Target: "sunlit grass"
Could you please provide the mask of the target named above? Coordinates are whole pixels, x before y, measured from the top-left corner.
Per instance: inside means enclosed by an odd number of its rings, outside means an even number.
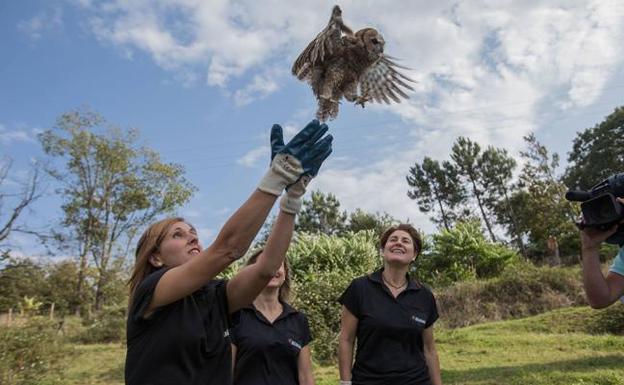
[[[582,324],[594,311],[587,308],[569,308],[523,319],[490,323],[452,330],[437,330],[436,335],[444,383],[462,385],[579,385],[583,384],[612,385],[624,384],[624,337],[612,335],[593,335],[576,332],[583,329]],[[70,368],[67,372],[66,384],[78,385],[123,384],[123,367],[126,348],[120,344],[98,344],[94,345],[74,345],[76,353],[70,359]],[[338,372],[335,366],[315,367],[317,385],[337,384]]]

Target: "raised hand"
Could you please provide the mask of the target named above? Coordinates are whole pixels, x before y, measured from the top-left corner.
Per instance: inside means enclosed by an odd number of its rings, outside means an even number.
[[[318,120],[313,120],[290,141],[284,145],[282,127],[276,124],[271,129],[271,167],[258,186],[260,190],[273,195],[280,195],[284,188],[298,181],[303,174],[315,176],[323,162],[331,152],[331,143],[333,138],[329,135],[321,139],[329,128],[324,124],[319,124]]]

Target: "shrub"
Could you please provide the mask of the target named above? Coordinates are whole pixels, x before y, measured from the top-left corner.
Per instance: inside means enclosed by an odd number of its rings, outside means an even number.
[[[10,385],[53,384],[62,383],[62,372],[64,368],[64,357],[69,351],[58,337],[58,323],[39,317],[31,317],[22,326],[0,327],[0,379],[0,383]]]
[[[460,283],[440,291],[436,295],[441,315],[441,323],[449,327],[460,327],[482,322],[524,317],[567,306],[584,305],[586,302],[578,269],[542,267],[537,267],[527,262],[508,266],[499,277],[483,281]]]
[[[314,339],[310,345],[315,360],[320,363],[334,362],[337,349],[337,340],[340,323],[340,305],[337,300],[353,279],[373,271],[380,266],[381,262],[376,245],[377,241],[373,231],[361,231],[357,233],[347,233],[340,237],[321,234],[316,235],[300,234],[289,250],[289,258],[293,280],[296,286],[293,305],[307,315]]]
[[[125,306],[117,306],[113,307],[106,307],[97,314],[94,318],[83,321],[85,327],[78,335],[72,338],[74,342],[86,344],[99,343],[120,342],[124,341],[126,325],[126,310]]]
[[[431,239],[417,263],[420,279],[434,286],[447,286],[455,282],[493,277],[498,275],[508,266],[518,263],[520,259],[515,251],[501,244],[488,241],[484,236],[478,221],[458,222],[451,230],[443,230],[438,234],[432,236]]]

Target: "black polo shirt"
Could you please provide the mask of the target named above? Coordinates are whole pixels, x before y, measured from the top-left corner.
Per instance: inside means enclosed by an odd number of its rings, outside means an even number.
[[[232,315],[234,327],[230,331],[231,341],[237,348],[233,385],[298,385],[298,359],[300,350],[312,340],[307,319],[305,315],[299,312],[286,303],[282,302],[283,308],[282,314],[271,324],[253,305],[244,308]]]
[[[156,285],[167,269],[161,269],[147,276],[137,287],[127,321],[127,353],[125,371],[125,382],[129,385],[183,384],[188,385],[220,385],[229,384],[231,380],[231,348],[228,332],[228,304],[226,294],[226,281],[214,280],[187,297],[157,309],[147,320],[142,317],[152,298]]]
[[[382,280],[382,269],[371,274],[354,279],[339,300],[358,320],[356,335],[357,345],[355,361],[352,371],[353,385],[430,385],[430,380],[423,349],[422,333],[424,329],[430,327],[438,318],[437,308],[434,296],[429,289],[413,280],[408,280],[408,287],[395,298]]]

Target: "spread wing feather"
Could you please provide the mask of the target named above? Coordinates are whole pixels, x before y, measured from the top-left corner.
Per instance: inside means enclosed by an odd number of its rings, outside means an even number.
[[[341,31],[345,29],[339,20],[332,18],[326,28],[321,31],[308,45],[296,60],[292,68],[292,73],[300,80],[308,80],[313,67],[320,65],[325,61],[334,56],[341,53],[343,49],[343,44],[341,36]]]
[[[415,81],[401,73],[398,69],[410,70],[408,68],[400,65],[395,62],[395,58],[384,55],[379,59],[361,76],[359,81],[360,93],[363,97],[371,99],[378,103],[383,103],[390,104],[391,100],[397,103],[401,103],[401,98],[410,99],[405,90],[413,90],[409,82],[415,83]]]

